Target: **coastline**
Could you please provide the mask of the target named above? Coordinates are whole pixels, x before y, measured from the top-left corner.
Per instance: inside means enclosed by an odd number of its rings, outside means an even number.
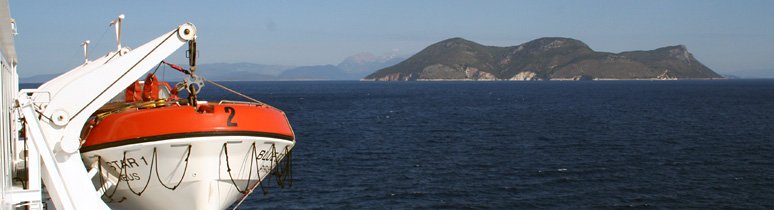
[[[388,80],[366,79],[361,79],[358,81],[376,81],[393,82],[412,81],[429,82],[433,82],[440,81],[438,82],[451,81],[459,81],[482,82],[507,81],[521,82],[544,81],[664,81],[687,80],[729,80],[729,78],[683,78],[669,79],[647,78],[619,79],[620,78],[596,78],[589,80],[581,80],[570,78],[555,78],[547,80],[520,80],[498,79],[478,79],[480,80],[472,79],[427,79],[405,80]]]

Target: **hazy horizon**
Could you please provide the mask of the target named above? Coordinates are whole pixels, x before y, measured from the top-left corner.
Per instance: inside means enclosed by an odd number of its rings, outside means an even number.
[[[774,25],[774,14],[768,12],[774,5],[771,1],[560,1],[404,1],[292,1],[233,1],[221,2],[191,1],[184,4],[169,2],[87,2],[47,2],[45,6],[25,1],[10,2],[11,14],[18,26],[16,45],[19,57],[19,74],[23,77],[64,72],[80,64],[83,59],[80,44],[83,40],[91,40],[90,58],[94,59],[115,48],[115,35],[108,23],[119,14],[126,14],[122,37],[123,46],[136,47],[186,22],[193,22],[199,30],[200,63],[249,63],[295,66],[337,64],[349,56],[364,52],[375,54],[396,53],[405,58],[435,42],[454,37],[460,37],[486,45],[497,46],[513,46],[541,37],[567,37],[581,40],[597,51],[616,52],[638,50],[649,50],[682,43],[702,63],[721,74],[743,74],[747,77],[774,77],[774,60],[769,59],[774,52],[774,29],[765,26]],[[183,53],[177,53],[169,59],[174,62],[184,63]]]

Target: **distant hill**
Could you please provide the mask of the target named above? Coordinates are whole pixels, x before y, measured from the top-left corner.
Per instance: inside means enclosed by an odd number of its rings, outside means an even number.
[[[277,80],[278,75],[286,69],[294,68],[293,66],[271,65],[267,65],[251,63],[246,63],[222,63],[202,64],[197,67],[197,74],[198,74],[208,79],[216,81],[256,81]]]
[[[734,76],[738,78],[753,79],[767,79],[774,78],[774,69],[751,69],[747,70],[740,70],[730,71],[726,73]]]
[[[726,74],[719,74],[723,77],[727,79],[741,79],[741,77],[737,76],[738,75]]]
[[[361,53],[348,57],[337,65],[288,66],[286,65],[268,65],[244,62],[238,63],[217,63],[201,64],[197,66],[197,74],[211,80],[218,81],[265,81],[288,80],[358,80],[375,71],[401,62],[404,58],[397,57],[393,55],[376,56],[369,53]],[[46,74],[20,78],[20,83],[42,83],[50,80],[61,74]],[[158,71],[157,75],[165,75],[158,78],[170,81],[179,81],[185,76],[175,72],[167,67]]]
[[[278,79],[289,80],[336,80],[345,77],[346,73],[344,71],[333,65],[320,65],[316,66],[305,66],[288,69],[284,71],[279,75]]]
[[[264,81],[287,80],[359,80],[370,73],[379,69],[399,63],[403,58],[392,56],[375,56],[369,53],[361,53],[346,58],[342,62],[337,65],[286,66],[282,65],[267,65],[251,63],[222,63],[202,64],[197,67],[197,73],[208,79],[216,81]]]
[[[388,55],[382,56],[375,56],[369,53],[361,53],[348,57],[337,65],[286,66],[280,65],[267,65],[251,63],[223,63],[203,64],[196,68],[198,73],[208,79],[218,81],[252,81],[297,80],[359,80],[370,73],[379,69],[399,63],[403,58]]]
[[[360,53],[355,55],[348,57],[343,61],[336,66],[343,71],[346,75],[346,79],[358,80],[364,77],[377,70],[397,64],[406,59],[395,55],[389,55],[377,56],[370,53]]]
[[[50,74],[38,75],[27,77],[19,78],[19,82],[22,83],[43,83],[52,79],[62,74],[60,73],[56,73],[58,74]]]
[[[649,51],[634,51],[618,53],[596,52],[581,41],[569,38],[540,38],[517,46],[505,47],[486,46],[460,38],[453,38],[433,44],[411,57],[400,63],[377,71],[365,77],[364,80],[581,80],[604,79],[714,79],[722,77],[696,60],[683,45],[665,47]]]

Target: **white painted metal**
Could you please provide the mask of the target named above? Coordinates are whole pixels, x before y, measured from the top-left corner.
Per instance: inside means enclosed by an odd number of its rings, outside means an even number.
[[[86,152],[83,154],[85,162],[96,162],[101,156],[102,164],[102,182],[98,176],[92,180],[97,187],[110,180],[103,199],[110,201],[108,205],[115,209],[188,209],[205,210],[224,209],[239,199],[243,194],[238,191],[234,184],[241,190],[249,189],[265,179],[270,172],[294,145],[295,141],[253,136],[214,136],[171,139],[120,146]],[[183,175],[181,185],[174,190],[166,189],[161,182],[171,188],[180,181]],[[140,195],[133,194],[131,190],[139,193],[147,183],[148,188]],[[228,163],[226,159],[225,142],[228,148]],[[191,145],[191,153],[188,157],[188,145]],[[227,167],[227,162],[231,169],[231,178]],[[152,158],[155,147],[157,158]],[[187,156],[189,160],[187,168],[185,160]],[[255,144],[255,152],[253,153],[253,144]]]
[[[196,37],[191,24],[185,24],[178,28],[189,30],[174,30],[132,51],[124,48],[98,59],[96,63],[87,62],[67,73],[47,83],[37,90],[24,91],[17,100],[16,104],[24,117],[28,131],[29,141],[33,144],[28,146],[28,157],[21,156],[24,149],[18,144],[14,119],[19,119],[11,109],[13,100],[18,91],[18,77],[15,70],[15,53],[12,36],[16,27],[11,22],[6,1],[0,1],[0,47],[2,47],[2,78],[3,94],[2,107],[4,115],[1,121],[2,135],[2,207],[8,209],[21,205],[29,205],[32,209],[41,208],[41,178],[45,182],[56,209],[105,209],[109,208],[99,198],[95,189],[87,186],[91,184],[78,151],[80,144],[79,134],[82,126],[89,115],[186,42]],[[15,165],[20,169],[26,169],[26,173],[16,178],[29,178],[26,188],[13,185]]]
[[[175,29],[146,44],[126,53],[112,53],[111,57],[103,58],[105,63],[86,63],[72,70],[74,73],[65,75],[49,82],[47,86],[34,91],[45,91],[50,94],[35,94],[31,97],[27,98],[22,97],[18,99],[30,129],[31,140],[39,151],[43,161],[43,180],[57,209],[105,209],[109,208],[99,198],[97,192],[94,188],[86,187],[91,185],[87,172],[78,152],[81,143],[79,138],[81,129],[90,115],[108,101],[189,40],[183,38],[194,38],[190,31],[186,34],[181,30]],[[34,99],[41,97],[49,98],[48,103],[35,103]],[[192,24],[184,24],[178,28],[192,28]],[[42,111],[42,117],[37,113]]]
[[[35,164],[38,160],[37,156],[23,157],[23,144],[19,142],[18,133],[19,126],[18,113],[14,109],[14,98],[18,92],[18,76],[16,68],[17,61],[14,43],[14,36],[16,32],[16,25],[11,17],[7,0],[1,0],[0,6],[0,111],[0,157],[0,199],[0,209],[10,209],[20,207],[25,207],[29,209],[42,209],[41,202],[39,167],[30,167],[22,177],[15,176],[24,172],[24,163]],[[22,183],[14,181],[14,178],[25,179],[28,173],[32,178],[27,181],[27,186],[22,185]],[[35,149],[29,151],[29,155],[36,155]]]
[[[2,90],[0,126],[0,172],[2,176],[0,183],[0,209],[15,209],[21,207],[29,209],[43,209],[44,198],[50,198],[55,209],[107,209],[111,207],[121,209],[223,209],[242,196],[234,186],[230,174],[240,190],[256,186],[296,142],[263,137],[239,136],[220,136],[183,138],[127,145],[79,153],[81,130],[90,115],[184,44],[196,38],[196,29],[191,23],[187,23],[133,50],[121,47],[120,38],[122,15],[115,21],[117,34],[118,49],[92,61],[88,60],[87,43],[84,47],[85,63],[45,83],[36,89],[18,91],[17,60],[13,40],[17,28],[10,16],[7,0],[0,0],[0,75]],[[125,164],[127,174],[122,182],[120,173],[114,170],[99,170],[99,166],[105,166],[108,162],[124,160],[124,154],[152,162],[158,165],[158,173],[148,174],[150,167],[149,162],[143,167],[134,159],[136,165]],[[173,191],[162,187],[160,182],[152,179],[142,196],[137,196],[128,191],[128,186],[139,186],[139,181],[155,178],[168,185],[172,185],[185,175],[180,186]],[[127,197],[124,202],[106,204],[100,197],[107,194],[117,197]],[[189,164],[188,168],[181,167],[187,152],[188,145],[191,145]],[[228,144],[230,172],[226,169],[224,142]],[[25,130],[27,139],[19,140],[19,130]],[[14,178],[26,179],[26,186],[14,181]],[[101,165],[94,158],[99,156],[104,160]],[[251,166],[257,154],[261,158]],[[155,147],[157,158],[151,158]],[[96,182],[103,177],[106,183]],[[129,181],[129,177],[140,180]]]
[[[16,25],[14,19],[11,18],[10,12],[10,8],[7,0],[2,0],[0,3],[0,47],[3,50],[2,55],[5,61],[9,62],[15,66],[17,60],[14,42],[14,35],[16,35]]]
[[[117,46],[117,52],[121,52],[122,47],[121,44],[121,28],[122,22],[126,15],[122,14],[120,15],[119,15],[117,19],[113,20],[110,24],[111,26],[115,26],[115,30]]]
[[[90,42],[90,40],[84,40],[86,41],[82,42],[81,46],[83,47],[84,53],[84,64],[85,64],[89,62],[88,57],[88,49]]]

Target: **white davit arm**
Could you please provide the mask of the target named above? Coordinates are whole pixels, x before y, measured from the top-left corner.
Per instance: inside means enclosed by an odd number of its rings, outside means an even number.
[[[56,90],[44,88],[36,90],[22,90],[17,102],[30,128],[30,136],[33,144],[40,153],[42,164],[42,178],[57,209],[63,210],[72,209],[108,209],[93,186],[79,152],[81,131],[88,118],[103,105],[187,42],[196,38],[196,29],[192,24],[186,23],[174,30],[120,56],[112,57],[103,63],[94,63],[93,68],[76,68],[79,72],[76,77],[68,77],[58,78]]]

